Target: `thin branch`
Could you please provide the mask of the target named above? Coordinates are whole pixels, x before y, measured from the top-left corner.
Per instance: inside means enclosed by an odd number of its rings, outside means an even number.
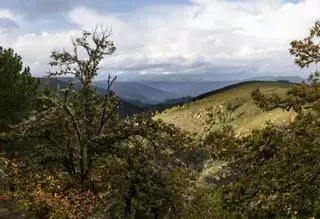
[[[82,137],[80,129],[73,114],[69,108],[66,104],[63,104],[63,107],[69,116],[71,117],[73,126],[77,134],[78,139],[80,146],[82,143]]]
[[[106,109],[108,100],[109,100],[110,93],[111,87],[117,78],[117,76],[115,76],[110,82],[111,77],[109,73],[108,79],[107,92],[104,98],[103,108],[102,117],[101,115],[100,125],[97,133],[99,134],[102,130],[104,126],[106,119],[106,115],[105,115],[107,110]],[[115,111],[116,107],[114,107],[108,115],[107,118]]]

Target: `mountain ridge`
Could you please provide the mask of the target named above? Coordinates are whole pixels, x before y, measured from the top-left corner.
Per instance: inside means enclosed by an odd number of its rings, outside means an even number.
[[[121,103],[118,109],[117,109],[120,116],[124,117],[136,115],[135,114],[143,113],[145,110],[142,108],[126,101],[121,99]],[[57,79],[58,78],[51,77],[53,78],[38,78],[40,81],[40,85],[39,89],[46,85],[50,88],[49,89],[53,91],[53,92],[57,92],[58,88],[58,86],[61,86],[61,88],[64,88],[68,86],[68,84],[66,81]],[[105,94],[106,92],[107,91],[100,88],[96,88],[97,94],[101,96]],[[78,87],[80,86],[75,86],[76,89],[80,88]]]

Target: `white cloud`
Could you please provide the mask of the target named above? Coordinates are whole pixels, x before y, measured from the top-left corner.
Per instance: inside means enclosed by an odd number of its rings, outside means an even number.
[[[0,18],[8,18],[16,21],[18,18],[15,14],[14,16],[14,13],[7,9],[1,9],[0,7]]]
[[[14,41],[16,35],[15,30],[18,25],[17,23],[19,22],[20,17],[16,15],[12,12],[9,10],[0,8],[0,40],[1,44],[5,46],[9,43]]]
[[[154,7],[147,7],[131,12],[119,14],[102,14],[86,8],[76,8],[68,12],[69,21],[86,29],[91,29],[97,24],[104,24],[112,27],[112,36],[117,46],[117,50],[114,55],[105,59],[102,68],[106,73],[115,72],[157,72],[161,73],[180,72],[209,72],[213,75],[215,71],[232,73],[246,71],[255,74],[296,74],[301,71],[293,65],[293,59],[288,52],[290,40],[302,38],[308,33],[308,29],[319,16],[320,0],[305,0],[295,4],[286,2],[282,0],[235,0],[231,1],[217,0],[191,0],[192,4],[178,5],[165,5]],[[47,71],[48,58],[52,49],[71,46],[69,36],[74,30],[52,33],[49,26],[47,32],[19,35],[15,41],[10,43],[23,57],[26,63],[30,65],[35,73],[39,73]]]
[[[15,42],[10,45],[15,49],[15,51],[22,56],[25,63],[31,67],[33,73],[43,75],[47,73],[49,69],[48,64],[50,60],[51,51],[54,50],[64,48],[71,49],[70,40],[73,33],[77,31],[71,30],[67,32],[55,33],[50,33],[46,32],[25,34],[18,37]]]

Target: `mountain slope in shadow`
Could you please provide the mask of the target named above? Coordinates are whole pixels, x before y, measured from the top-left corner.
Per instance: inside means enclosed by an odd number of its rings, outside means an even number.
[[[112,90],[114,90],[117,95],[123,99],[130,100],[138,100],[143,104],[148,105],[152,105],[160,103],[165,101],[168,99],[172,99],[180,97],[174,93],[164,89],[160,89],[155,87],[149,86],[147,84],[136,82],[117,82],[117,81],[112,85]],[[96,87],[103,88],[103,89],[107,86],[107,81],[96,81],[92,83]]]
[[[118,109],[117,109],[120,116],[123,117],[132,116],[136,114],[139,114],[145,111],[144,109],[140,107],[121,99],[121,103]],[[47,85],[52,92],[57,92],[58,90],[58,86],[61,88],[65,88],[68,86],[68,82],[66,80],[62,80],[55,78],[39,78],[40,80],[40,90],[43,86]],[[102,96],[102,95],[106,94],[107,90],[97,87],[95,87],[96,90],[98,95]],[[80,87],[80,85],[76,83],[75,87],[76,89]]]

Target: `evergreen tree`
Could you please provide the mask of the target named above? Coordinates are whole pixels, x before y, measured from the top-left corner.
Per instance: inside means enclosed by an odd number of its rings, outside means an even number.
[[[28,119],[16,126],[15,133],[18,137],[26,139],[30,138],[38,140],[28,151],[26,156],[17,161],[18,169],[13,179],[17,189],[15,193],[26,209],[43,218],[86,218],[93,215],[95,209],[99,212],[106,212],[108,218],[163,218],[167,216],[174,218],[179,218],[187,216],[193,207],[197,205],[193,200],[196,188],[196,172],[188,168],[179,155],[187,149],[193,139],[185,133],[171,125],[142,116],[130,119],[120,119],[116,112],[120,102],[111,89],[112,84],[116,78],[108,78],[106,95],[100,98],[92,87],[92,81],[96,75],[101,61],[105,55],[110,55],[116,50],[113,42],[109,40],[110,34],[107,29],[97,29],[91,33],[84,31],[81,36],[73,39],[73,51],[54,51],[51,56],[53,69],[49,76],[55,76],[70,74],[81,83],[81,88],[77,90],[73,89],[73,85],[58,91],[57,96],[44,93],[36,102],[37,108]],[[80,59],[79,52],[87,54],[84,59]],[[202,210],[199,206],[193,213]]]
[[[38,81],[31,76],[30,69],[29,67],[23,67],[22,58],[11,49],[4,49],[0,46],[0,131],[5,128],[8,124],[15,123],[20,121],[26,116],[32,105],[32,102],[36,95],[36,91],[38,86]]]

